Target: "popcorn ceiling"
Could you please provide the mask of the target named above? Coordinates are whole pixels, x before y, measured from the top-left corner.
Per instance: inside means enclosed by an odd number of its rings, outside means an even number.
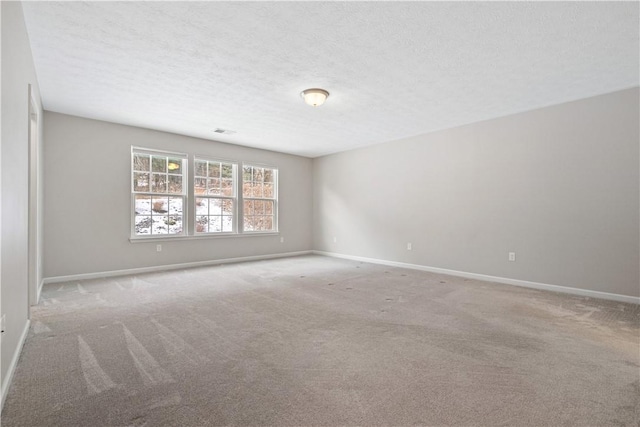
[[[45,109],[57,112],[312,157],[388,141],[618,90],[638,85],[638,3],[580,2],[558,3],[294,2],[24,2],[23,8]],[[332,93],[324,106],[315,109],[304,104],[299,92],[310,87],[321,87]],[[214,133],[215,128],[232,129],[238,133],[227,135]]]

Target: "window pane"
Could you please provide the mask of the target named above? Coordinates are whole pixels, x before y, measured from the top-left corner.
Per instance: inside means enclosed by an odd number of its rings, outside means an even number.
[[[265,183],[264,186],[264,197],[267,198],[273,198],[275,197],[274,190],[274,185],[271,183]]]
[[[245,216],[254,214],[253,213],[253,201],[246,201],[245,199],[244,204],[244,208],[243,208]]]
[[[209,172],[209,178],[219,178],[220,176],[220,163],[216,162],[209,162],[208,170]]]
[[[153,235],[162,234],[168,234],[168,228],[166,223],[166,219],[167,217],[163,215],[164,216],[152,216],[152,233]]]
[[[174,194],[181,194],[183,189],[182,188],[182,177],[181,175],[175,176],[177,175],[169,175],[169,180],[168,185],[169,191],[167,192]]]
[[[246,216],[245,214],[244,219],[244,227],[243,227],[245,231],[254,231],[253,222],[253,217],[251,216]]]
[[[182,160],[180,159],[168,159],[168,166],[167,164],[168,172],[171,173],[178,174],[182,174]]]
[[[253,214],[256,215],[262,215],[264,212],[264,206],[263,201],[254,201],[254,210]]]
[[[264,169],[262,168],[254,168],[253,171],[253,181],[255,182],[262,183],[264,180]]]
[[[222,164],[222,168],[221,175],[222,173],[222,178],[232,178],[233,176],[233,169],[231,164]]]
[[[264,182],[269,182],[271,183],[275,181],[273,179],[274,175],[273,169],[265,169],[264,172]]]
[[[196,198],[196,214],[199,215],[207,215],[208,213],[208,199],[204,198]]]
[[[155,172],[161,172],[165,173],[167,172],[166,159],[167,158],[163,157],[152,156],[152,171]]]
[[[232,232],[233,230],[233,217],[231,216],[223,216],[222,219],[222,231],[225,232]]]
[[[221,210],[221,206],[222,204],[220,199],[219,199],[211,198],[213,199],[209,199],[209,215],[221,215],[222,211]]]
[[[149,190],[149,173],[140,173],[136,172],[135,174],[134,172],[134,191],[148,192]]]
[[[274,202],[272,201],[265,201],[263,202],[264,206],[264,213],[268,215],[273,215],[274,213]]]
[[[263,230],[266,231],[271,231],[274,229],[273,226],[273,217],[269,216],[265,216],[264,218],[263,216]]]
[[[139,171],[143,171],[148,172],[150,168],[150,156],[148,155],[140,154],[136,154],[135,153],[133,162],[134,170]]]
[[[195,178],[194,181],[194,190],[195,194],[206,194],[206,178]]]
[[[252,192],[251,183],[249,183],[243,182],[242,191],[243,197],[252,197]]]
[[[151,215],[151,198],[148,196],[135,196],[135,215]]]
[[[262,231],[262,216],[254,216],[252,221],[253,223],[254,231]]]
[[[200,177],[206,177],[207,175],[207,162],[205,161],[195,160],[195,170],[194,172],[195,176]]]
[[[233,180],[231,179],[222,179],[221,183],[222,191],[221,189],[221,194],[227,196],[233,196]]]
[[[168,233],[171,234],[180,234],[182,231],[182,216],[174,215],[172,215],[167,217]]]
[[[263,197],[263,187],[262,189],[263,184],[259,183],[254,183],[252,191],[252,196],[255,197]]]
[[[263,231],[270,231],[271,229],[268,223],[267,224],[268,217],[262,216],[260,219],[260,223],[261,227],[260,230]]]
[[[166,193],[167,192],[166,185],[167,184],[166,179],[167,175],[163,174],[153,174],[152,177],[153,180],[152,185],[152,192],[162,193]]]
[[[151,227],[152,221],[150,216],[136,215],[135,218],[135,235],[147,235],[151,234]]]
[[[221,232],[222,230],[222,223],[221,221],[222,217],[220,216],[210,216],[209,219],[209,232]]]
[[[169,198],[169,209],[168,213],[171,215],[178,215],[182,216],[183,210],[183,198],[181,197],[173,197]]]
[[[252,223],[253,231],[262,231],[262,216],[253,216],[251,220]]]
[[[252,180],[252,168],[249,166],[244,166],[243,169],[243,181],[248,182]]]
[[[220,183],[220,179],[215,178],[217,179],[209,179],[208,182],[208,194],[213,195],[220,195],[222,191],[221,192]]]
[[[233,215],[234,211],[234,204],[233,200],[225,199],[223,200],[222,201],[222,213],[225,215]]]
[[[158,198],[154,197],[153,199],[152,197],[152,215],[159,215],[166,214],[168,211],[168,199],[166,198]]]
[[[196,216],[195,231],[199,233],[204,233],[208,232],[208,216]]]

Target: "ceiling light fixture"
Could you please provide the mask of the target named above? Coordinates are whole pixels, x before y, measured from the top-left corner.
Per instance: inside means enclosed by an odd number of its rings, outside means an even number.
[[[302,91],[301,95],[304,99],[305,103],[311,106],[316,107],[321,105],[325,102],[329,95],[329,92],[323,89],[316,88],[313,88]]]

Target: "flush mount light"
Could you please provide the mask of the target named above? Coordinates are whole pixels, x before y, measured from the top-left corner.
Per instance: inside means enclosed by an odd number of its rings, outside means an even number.
[[[305,103],[311,106],[317,107],[323,104],[329,95],[329,92],[325,90],[317,88],[312,88],[302,91],[301,95],[304,99]]]

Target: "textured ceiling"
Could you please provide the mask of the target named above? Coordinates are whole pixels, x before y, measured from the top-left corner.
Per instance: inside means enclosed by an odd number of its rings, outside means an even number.
[[[639,85],[639,2],[616,3],[606,2],[529,3],[513,2],[170,2],[24,2],[23,7],[45,109],[52,111],[312,157],[392,140]],[[316,109],[305,104],[298,94],[309,87],[322,87],[332,93],[325,105]],[[220,135],[212,132],[218,127],[238,132],[233,135]]]

